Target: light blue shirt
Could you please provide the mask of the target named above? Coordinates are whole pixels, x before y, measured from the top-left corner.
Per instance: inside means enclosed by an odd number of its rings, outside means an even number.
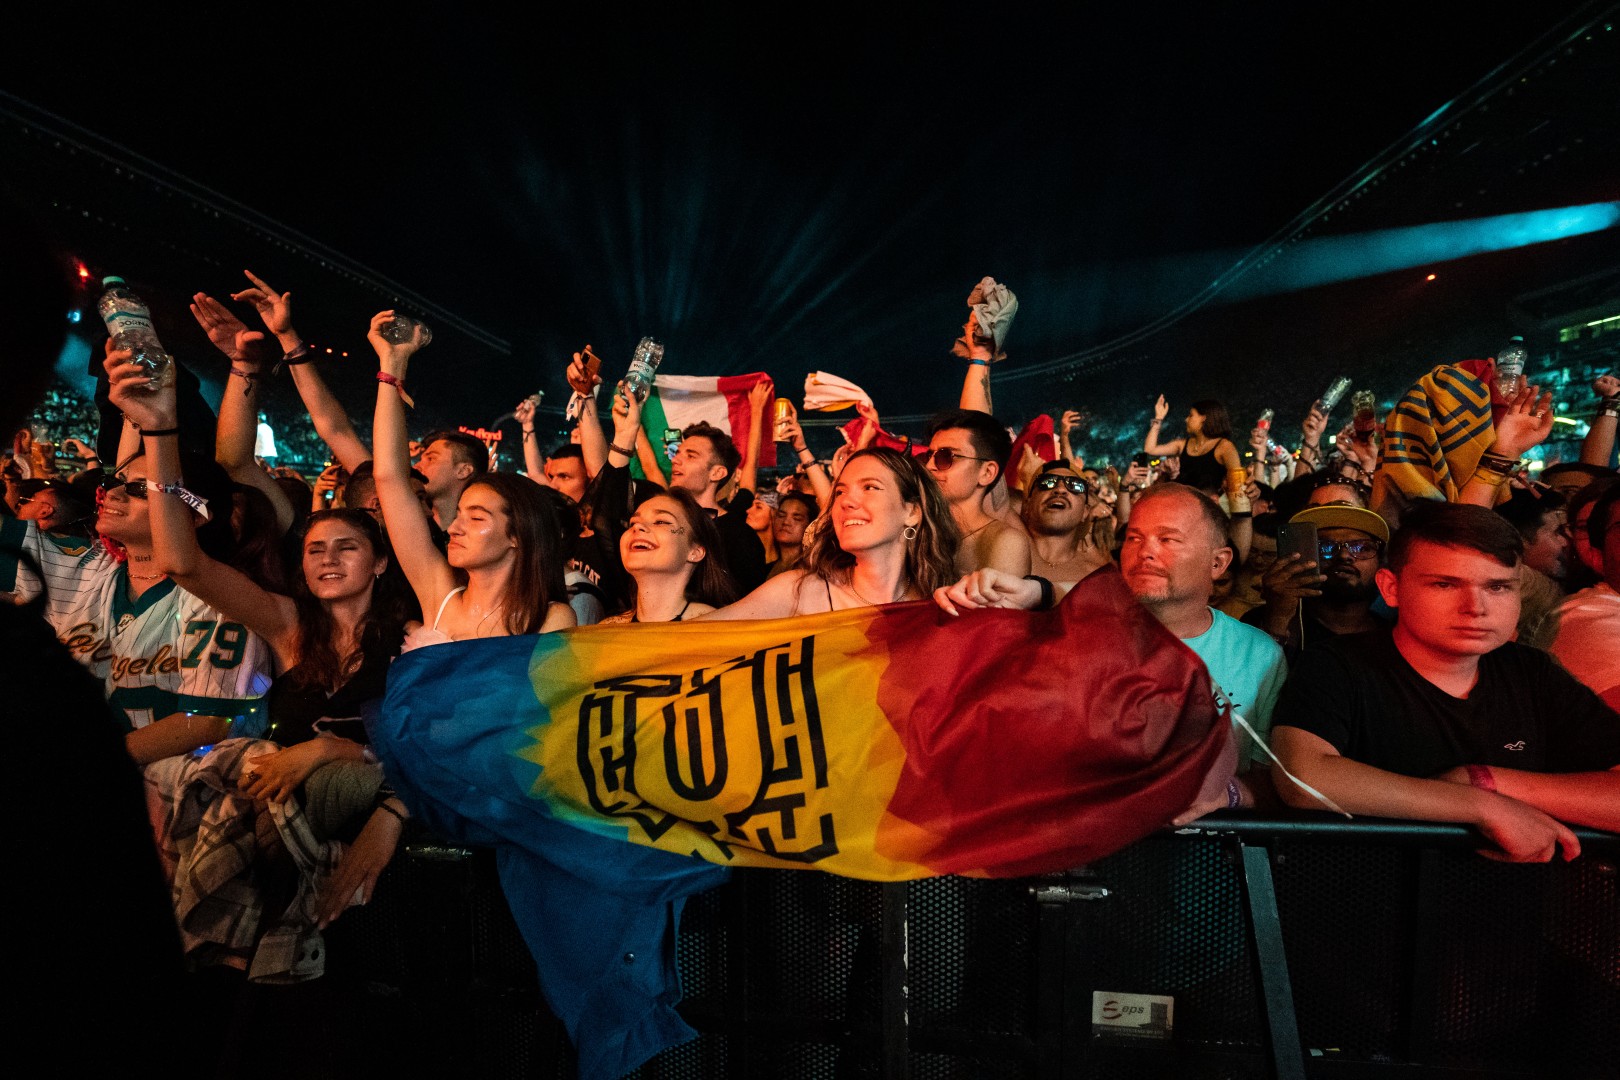
[[[1261,736],[1269,739],[1272,713],[1287,674],[1287,665],[1283,650],[1269,635],[1211,608],[1213,623],[1203,634],[1181,640],[1202,659],[1212,678],[1235,712],[1240,713]],[[1235,732],[1240,750],[1240,770],[1246,770],[1253,760],[1269,765],[1269,760],[1246,733],[1239,729]]]

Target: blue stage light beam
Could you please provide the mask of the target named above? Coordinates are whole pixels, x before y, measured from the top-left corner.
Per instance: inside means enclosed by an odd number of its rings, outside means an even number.
[[[1534,245],[1602,231],[1620,224],[1620,200],[1559,208],[1305,240],[1283,249],[1270,264],[1234,283],[1221,299],[1225,302],[1295,291],[1401,270]]]

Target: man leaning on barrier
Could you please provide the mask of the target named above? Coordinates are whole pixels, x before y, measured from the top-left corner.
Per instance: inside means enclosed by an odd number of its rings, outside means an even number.
[[[1496,848],[1481,853],[1503,861],[1549,861],[1561,846],[1566,860],[1579,854],[1578,842],[1566,823],[1620,832],[1620,717],[1542,652],[1511,641],[1518,618],[1522,537],[1504,519],[1484,508],[1442,502],[1412,511],[1391,544],[1388,566],[1377,573],[1377,587],[1398,616],[1395,628],[1334,639],[1300,656],[1273,715],[1273,745],[1286,769],[1350,813],[1474,824]],[[1315,796],[1278,778],[1283,800],[1302,809],[1319,806]]]

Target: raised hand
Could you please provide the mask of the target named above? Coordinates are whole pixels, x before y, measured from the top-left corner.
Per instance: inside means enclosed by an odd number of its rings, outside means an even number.
[[[1060,426],[1061,433],[1065,439],[1070,438],[1071,434],[1079,427],[1083,418],[1079,411],[1070,409],[1063,412],[1061,417]]]
[[[748,394],[748,400],[751,413],[755,415],[762,415],[766,405],[774,394],[774,386],[770,381],[762,379],[750,388]]]
[[[1539,393],[1539,386],[1523,386],[1509,402],[1507,411],[1496,423],[1496,441],[1490,452],[1516,459],[1551,435],[1553,424],[1552,393]]]
[[[1161,393],[1158,397],[1154,407],[1154,419],[1161,422],[1168,416],[1169,410],[1169,405],[1165,397]]]
[[[290,291],[284,293],[278,292],[266,282],[249,271],[244,271],[245,275],[252,283],[253,287],[230,295],[234,301],[252,303],[269,331],[279,337],[293,334]]]
[[[404,367],[412,355],[421,348],[422,327],[419,323],[413,329],[411,339],[398,345],[388,340],[382,332],[383,328],[393,321],[396,311],[388,310],[374,315],[371,320],[367,337],[383,363],[384,368],[394,374],[399,374],[392,370],[393,366]]]
[[[250,360],[252,350],[266,339],[262,331],[249,330],[245,324],[219,302],[206,294],[199,292],[193,295],[190,311],[213,345],[233,361]]]
[[[1269,433],[1267,429],[1256,427],[1251,430],[1249,442],[1250,447],[1254,450],[1256,459],[1263,462],[1266,455],[1269,439]]]
[[[528,428],[533,426],[536,408],[538,404],[537,398],[532,395],[521,400],[514,409],[514,416],[523,428]]]
[[[109,398],[112,404],[123,412],[126,418],[143,430],[163,430],[177,426],[176,392],[173,383],[155,390],[151,388],[151,371],[134,361],[132,349],[115,349],[110,338],[105,343],[104,367],[109,379]]]
[[[594,386],[602,381],[599,375],[591,375],[588,370],[588,362],[594,355],[591,351],[591,345],[587,344],[582,352],[575,352],[566,373],[566,380],[572,391],[588,397]]]
[[[1620,377],[1613,374],[1606,374],[1597,378],[1593,384],[1593,390],[1600,397],[1610,397],[1620,394]]]
[[[1306,418],[1302,423],[1302,433],[1305,444],[1319,446],[1321,438],[1325,430],[1328,420],[1328,415],[1321,409],[1319,400],[1312,405]]]

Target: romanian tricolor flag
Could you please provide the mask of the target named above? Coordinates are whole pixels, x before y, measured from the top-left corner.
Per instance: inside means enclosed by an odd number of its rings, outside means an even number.
[[[683,1035],[674,1012],[673,928],[680,898],[716,882],[716,866],[809,868],[878,881],[948,874],[1018,876],[1072,867],[1108,854],[1165,825],[1211,788],[1222,788],[1236,763],[1229,723],[1200,661],[1133,600],[1115,570],[1091,574],[1051,612],[979,611],[952,619],[930,603],[899,604],[783,620],[591,627],[535,637],[479,640],[421,648],[396,660],[372,739],[412,810],[452,836],[498,845],[509,899],[537,959],[547,996],[581,1047],[582,1075],[616,1075]],[[665,978],[627,984],[622,955],[659,956]]]

